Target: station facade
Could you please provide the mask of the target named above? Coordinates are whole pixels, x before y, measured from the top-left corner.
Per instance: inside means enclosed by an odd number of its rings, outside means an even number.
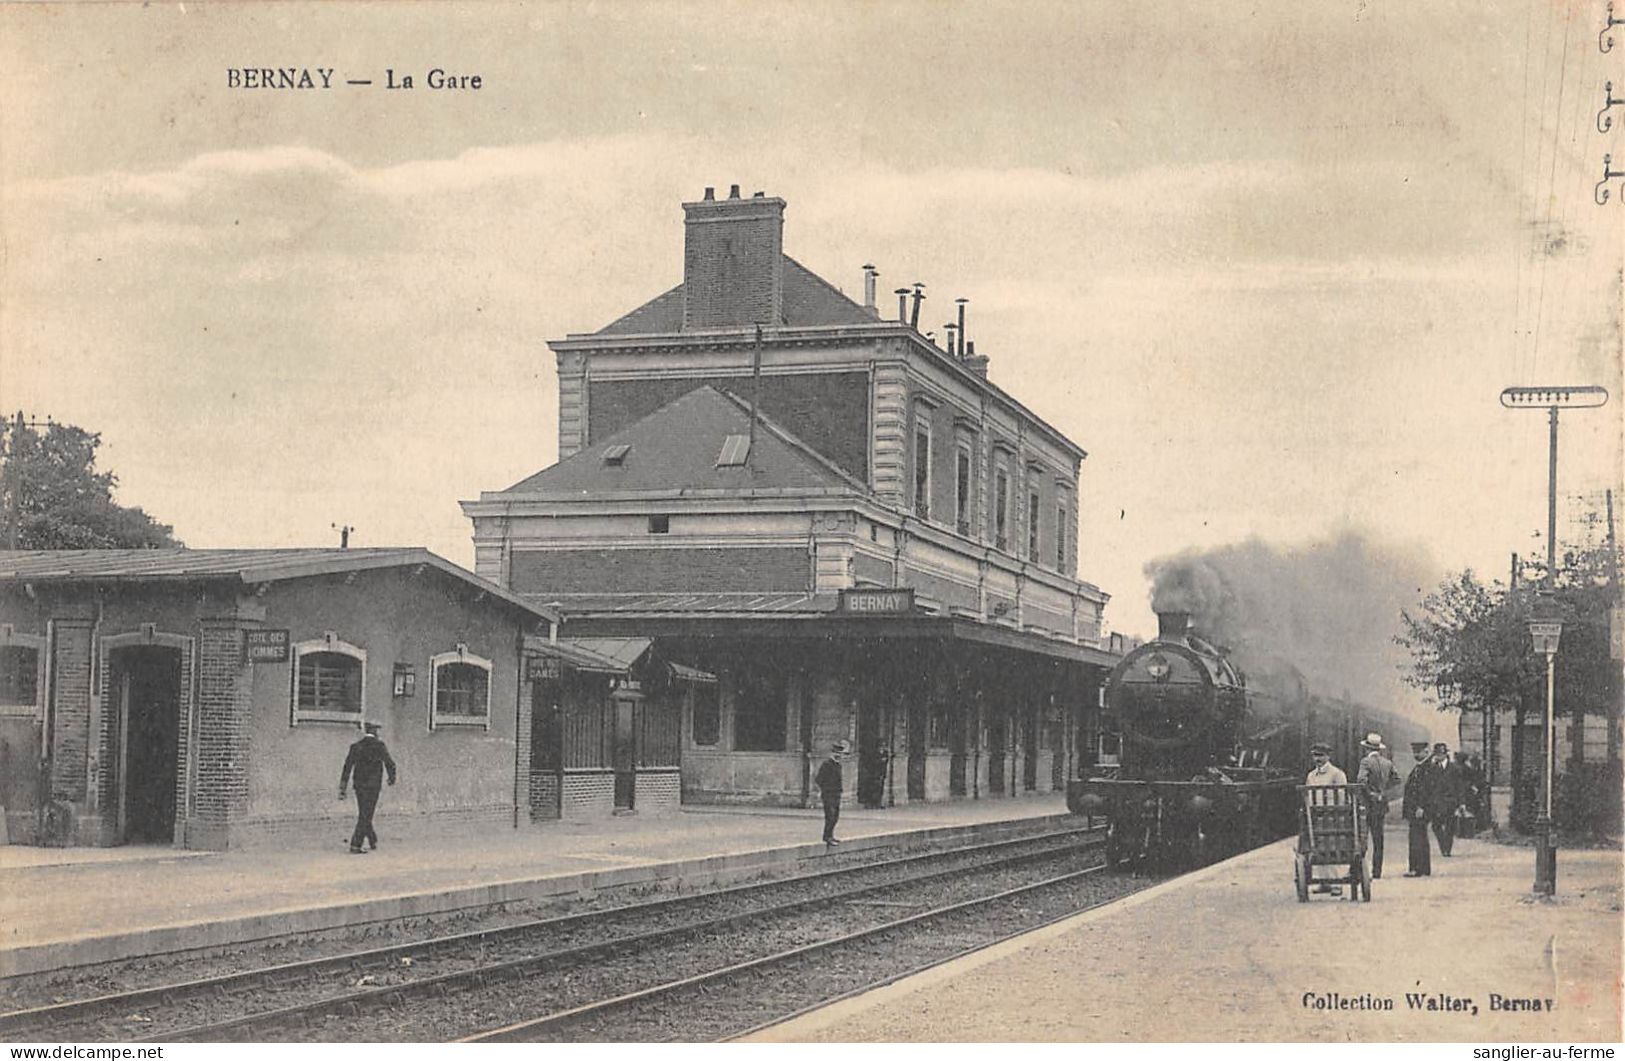
[[[473,525],[477,572],[521,598],[559,610],[572,637],[649,638],[655,655],[715,679],[685,683],[678,736],[684,801],[806,804],[817,798],[811,777],[833,741],[853,740],[859,754],[847,786],[866,805],[1054,790],[1094,747],[1101,681],[1118,657],[1101,647],[1101,616],[1108,595],[1076,575],[1081,448],[994,383],[958,321],[945,349],[919,331],[920,293],[903,298],[896,319],[882,319],[869,267],[861,305],[783,253],[784,200],[735,190],[686,204],[683,282],[598,331],[552,341],[559,381],[559,461],[518,483],[462,504]]]
[[[660,668],[644,639],[574,642],[558,637],[557,614],[420,549],[164,550],[0,552],[0,805],[10,842],[95,845],[151,843],[206,849],[343,840],[355,810],[336,798],[340,766],[364,723],[379,722],[401,774],[378,808],[379,827],[387,836],[512,829],[537,819],[607,815],[622,803],[656,811],[677,806],[675,723],[700,672]],[[581,754],[568,763],[550,755],[553,734],[565,727],[580,735]],[[631,758],[641,726],[646,759]]]

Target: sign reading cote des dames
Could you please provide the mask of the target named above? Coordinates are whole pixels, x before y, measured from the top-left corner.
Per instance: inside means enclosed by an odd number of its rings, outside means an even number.
[[[852,614],[905,615],[913,613],[915,605],[913,588],[855,588],[840,590],[839,611]]]

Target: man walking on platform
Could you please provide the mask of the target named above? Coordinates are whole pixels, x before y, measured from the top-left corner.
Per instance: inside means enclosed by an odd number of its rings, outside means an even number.
[[[1406,780],[1403,791],[1402,813],[1409,827],[1409,845],[1407,877],[1431,876],[1431,850],[1428,836],[1427,817],[1432,776],[1427,742],[1412,742],[1415,763]]]
[[[372,820],[386,770],[389,784],[394,786],[397,776],[396,767],[384,743],[378,736],[380,726],[376,723],[365,723],[363,737],[351,745],[341,772],[339,798],[343,800],[353,772],[355,793],[358,811],[357,822],[350,841],[350,853],[359,855],[377,847],[378,843]],[[363,839],[367,841],[369,848],[362,848]]]
[[[1428,815],[1442,855],[1451,858],[1456,827],[1456,815],[1463,801],[1463,788],[1461,771],[1451,760],[1447,744],[1442,741],[1434,744],[1433,755],[1427,767],[1433,776],[1430,782]]]
[[[1381,879],[1384,859],[1384,828],[1388,805],[1388,789],[1392,786],[1395,776],[1394,764],[1382,754],[1383,748],[1381,736],[1372,731],[1360,745],[1368,753],[1361,759],[1356,780],[1364,789],[1371,840],[1372,860],[1372,879]]]
[[[831,847],[842,842],[834,837],[834,831],[839,817],[843,783],[842,761],[851,748],[849,741],[841,740],[834,744],[830,755],[820,766],[815,776],[815,781],[820,793],[824,815],[823,842]]]

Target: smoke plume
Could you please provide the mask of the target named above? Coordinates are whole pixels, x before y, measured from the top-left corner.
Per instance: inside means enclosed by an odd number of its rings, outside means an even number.
[[[1359,533],[1347,532],[1333,539],[1292,547],[1275,546],[1256,539],[1203,553],[1191,552],[1150,562],[1145,569],[1153,584],[1152,609],[1190,612],[1196,633],[1229,651],[1256,690],[1289,696],[1298,671],[1311,692],[1327,696],[1345,696],[1374,708],[1403,713],[1427,722],[1430,714],[1399,679],[1406,652],[1394,643],[1402,608],[1413,607],[1437,579],[1426,556],[1375,543]]]

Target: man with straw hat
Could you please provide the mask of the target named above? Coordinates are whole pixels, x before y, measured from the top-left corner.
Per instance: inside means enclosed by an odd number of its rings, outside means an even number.
[[[1361,743],[1361,747],[1366,753],[1359,765],[1356,782],[1364,788],[1371,839],[1372,861],[1372,879],[1381,879],[1384,859],[1384,825],[1388,807],[1388,790],[1395,781],[1395,766],[1383,753],[1384,748],[1380,734],[1371,731]]]

